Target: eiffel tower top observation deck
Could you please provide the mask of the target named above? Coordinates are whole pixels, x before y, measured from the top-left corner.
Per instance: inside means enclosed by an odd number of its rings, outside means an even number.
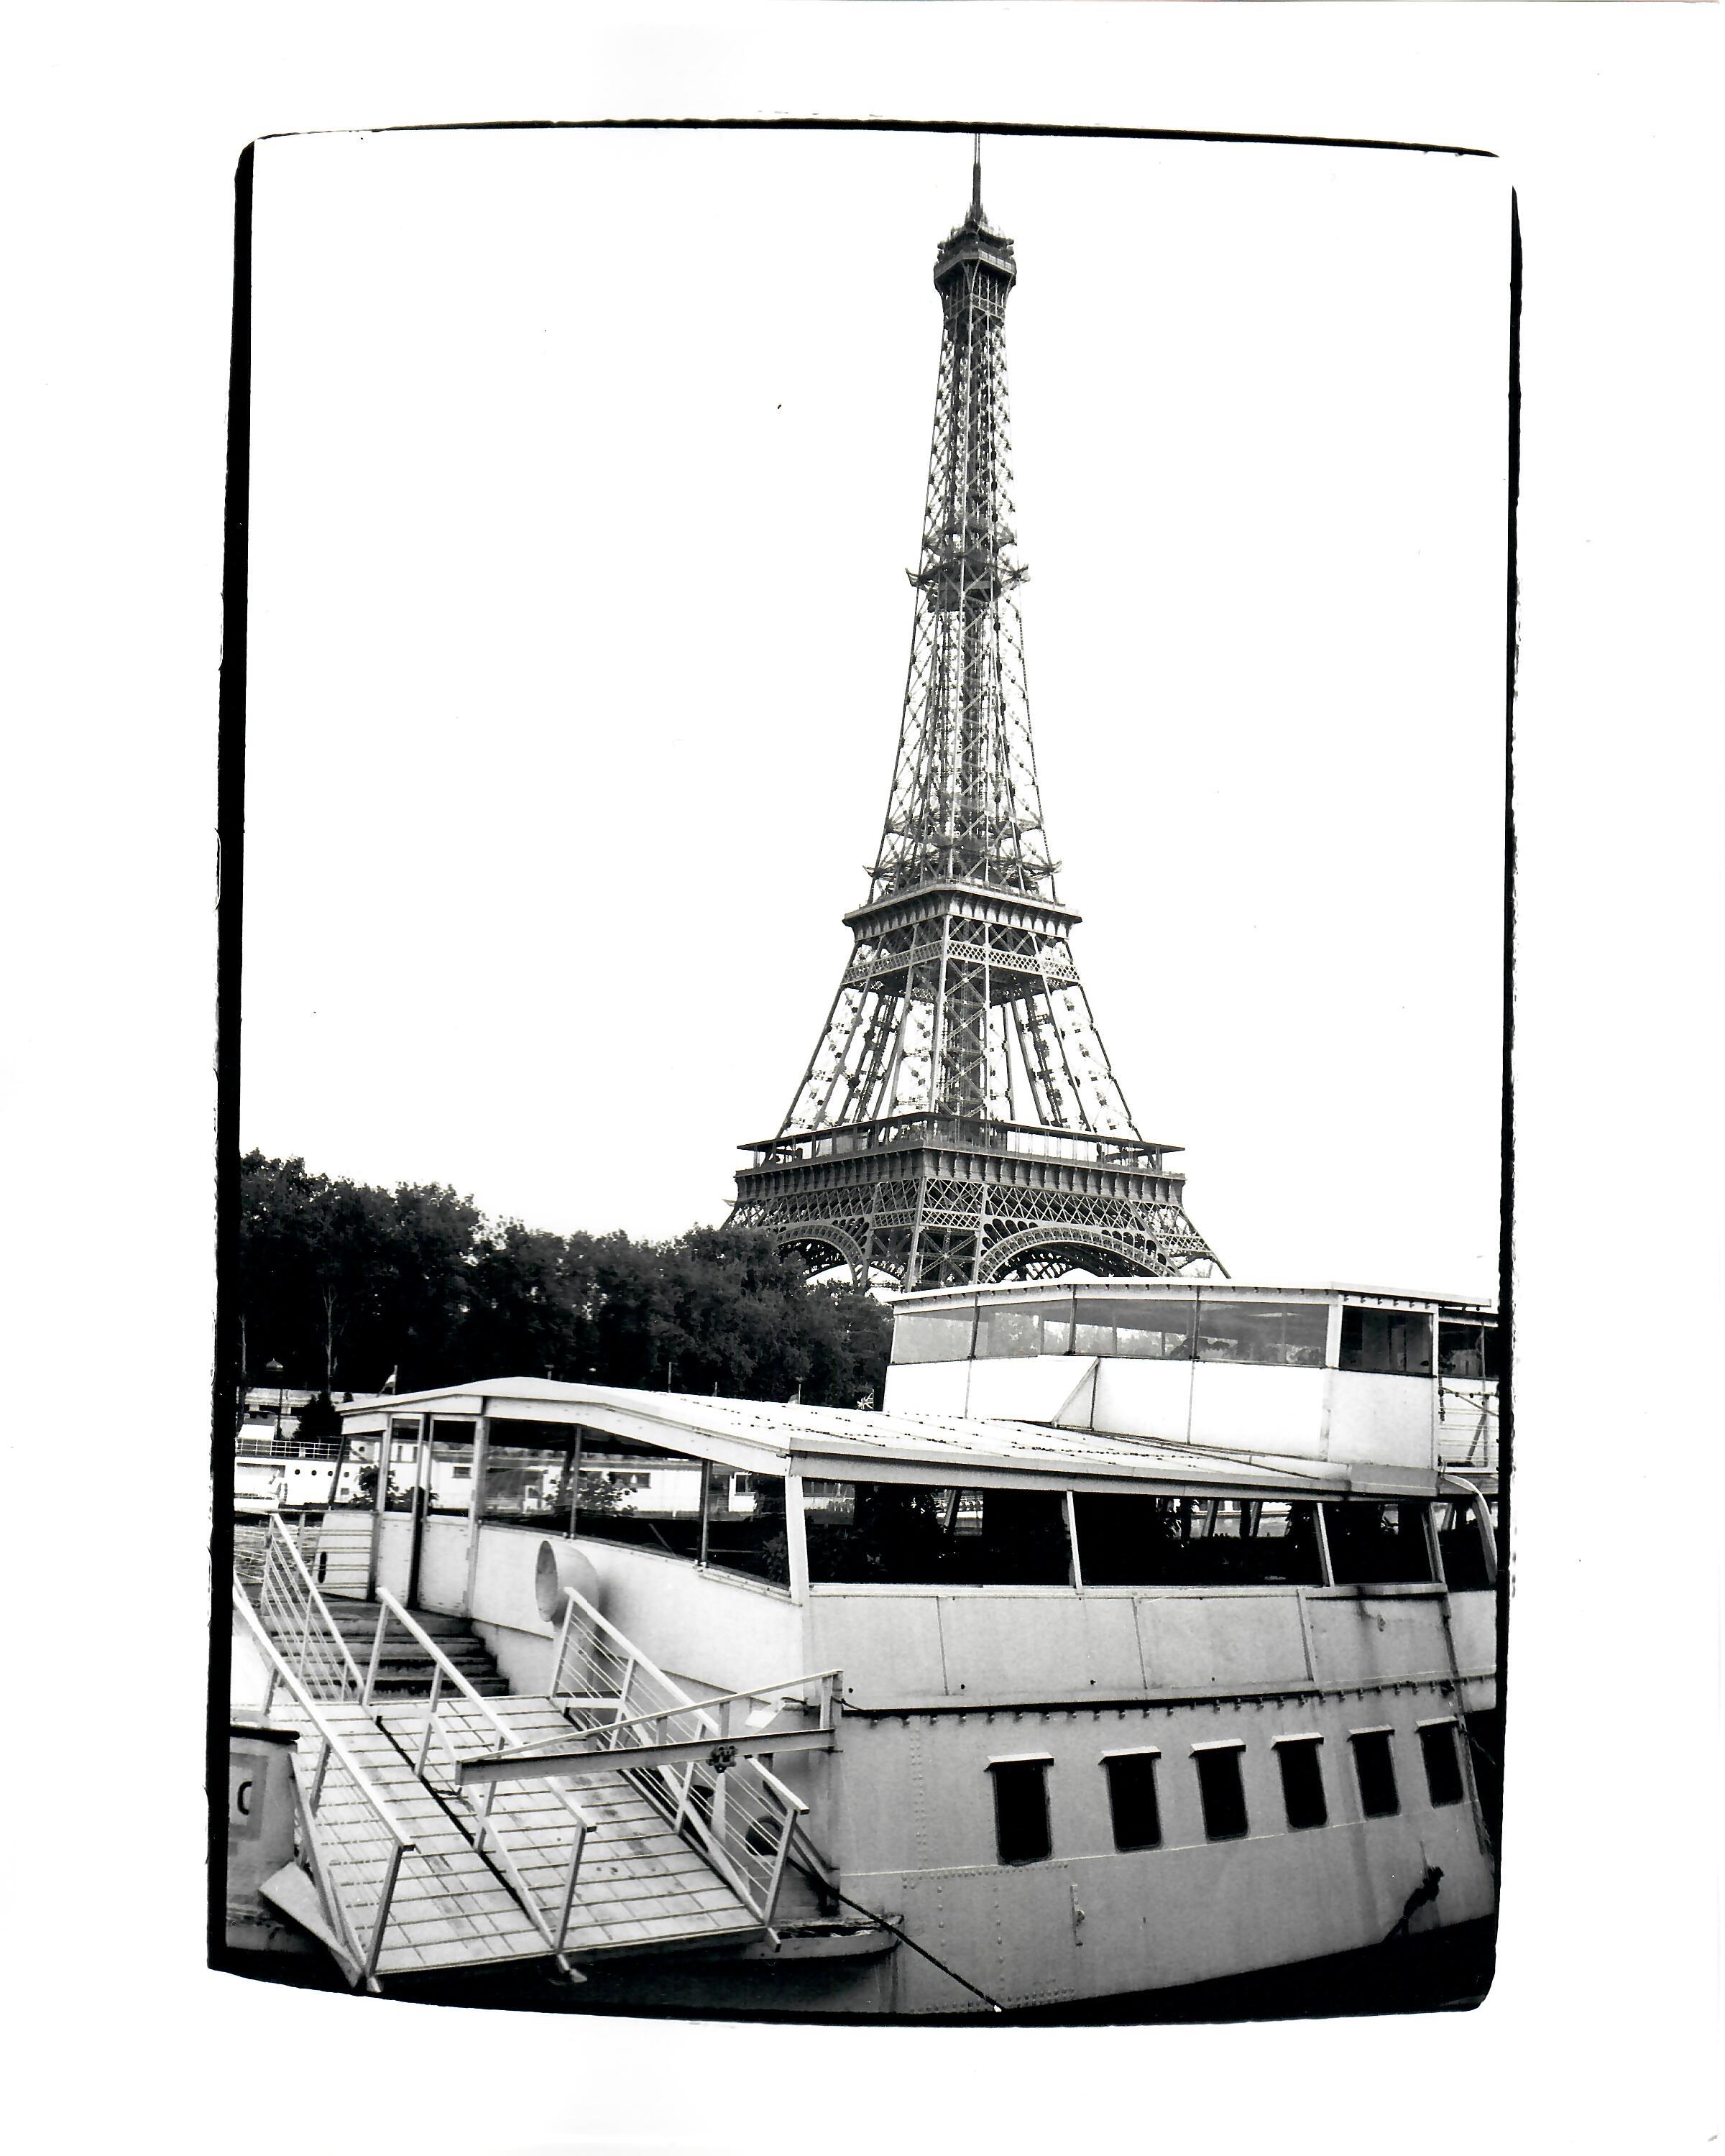
[[[1067,941],[1078,915],[1059,902],[1038,790],[1016,592],[1026,575],[1015,554],[1004,330],[1006,304],[1017,275],[1013,243],[988,223],[981,202],[979,136],[969,213],[935,258],[943,329],[910,665],[892,788],[867,901],[845,916],[855,941],[823,1034],[777,1137],[745,1147],[753,1163],[739,1172],[732,1224],[765,1227],[816,1271],[845,1264],[859,1283],[885,1275],[906,1289],[1065,1273],[1158,1276],[1214,1260],[1183,1209],[1183,1177],[1166,1159],[1175,1148],[1140,1137],[1097,1032]]]

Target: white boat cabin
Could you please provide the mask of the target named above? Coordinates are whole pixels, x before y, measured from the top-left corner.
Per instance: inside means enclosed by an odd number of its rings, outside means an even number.
[[[1276,1290],[1169,1280],[937,1291],[898,1300],[886,1409],[880,1412],[726,1400],[516,1378],[345,1407],[346,1481],[375,1494],[369,1578],[414,1605],[471,1618],[513,1680],[533,1684],[567,1584],[577,1584],[673,1674],[703,1683],[746,1685],[763,1669],[844,1665],[851,1701],[904,1705],[957,1697],[1129,1697],[1262,1653],[1279,1676],[1301,1627],[1287,1590],[1481,1594],[1496,1575],[1490,1479],[1449,1471],[1440,1455],[1440,1386],[1491,1389],[1496,1320],[1484,1305],[1340,1288]],[[1151,1592],[1229,1596],[1230,1650],[1209,1644],[1210,1619],[1194,1608],[1189,1658],[1153,1671],[1095,1603]],[[1269,1593],[1276,1607],[1243,1612],[1235,1596]],[[364,1472],[384,1448],[385,1476]]]
[[[1481,1302],[1350,1287],[1267,1287],[1171,1278],[929,1291],[897,1299],[886,1404],[891,1410],[1013,1418],[1284,1459],[1353,1462],[1425,1472],[1463,1463],[1496,1474],[1497,1312]]]

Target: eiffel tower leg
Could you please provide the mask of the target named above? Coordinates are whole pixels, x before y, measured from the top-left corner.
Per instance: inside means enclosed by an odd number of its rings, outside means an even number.
[[[979,1211],[975,1231],[973,1252],[969,1277],[973,1284],[978,1281],[988,1236],[989,1217],[988,1193],[985,1186],[981,1197]]]
[[[880,1204],[880,1187],[877,1183],[870,1194],[867,1227],[863,1245],[862,1277],[856,1282],[859,1287],[866,1288],[874,1261]]]
[[[918,1182],[903,1286],[907,1291],[921,1286],[920,1273],[921,1250],[927,1188],[926,1178]]]

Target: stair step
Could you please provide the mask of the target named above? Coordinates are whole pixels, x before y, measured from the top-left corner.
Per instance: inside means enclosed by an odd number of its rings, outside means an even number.
[[[392,1617],[379,1650],[377,1637],[380,1604],[347,1601],[328,1606],[331,1623],[362,1681],[376,1658],[373,1696],[380,1702],[401,1702],[424,1699],[430,1692],[437,1666],[432,1653]],[[415,1611],[414,1620],[434,1642],[437,1651],[477,1697],[489,1700],[509,1697],[509,1688],[488,1649],[465,1619],[441,1613]],[[322,1675],[307,1681],[312,1697],[326,1702],[352,1695],[330,1675],[341,1651],[321,1628],[309,1661]],[[291,1623],[277,1635],[290,1660],[295,1660],[300,1633]],[[443,1702],[456,1702],[464,1695],[445,1674],[439,1691]]]

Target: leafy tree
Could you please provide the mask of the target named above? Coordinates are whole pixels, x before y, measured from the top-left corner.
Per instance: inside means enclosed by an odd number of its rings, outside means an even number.
[[[891,1323],[872,1296],[852,1289],[807,1286],[798,1266],[759,1231],[699,1227],[668,1243],[637,1243],[622,1233],[560,1235],[512,1220],[487,1223],[470,1200],[443,1186],[403,1184],[391,1191],[312,1173],[300,1158],[275,1161],[254,1151],[242,1163],[239,1260],[243,1349],[254,1369],[276,1360],[288,1384],[377,1391],[394,1371],[401,1391],[489,1377],[540,1375],[640,1388],[851,1406],[880,1395]]]
[[[339,1439],[341,1432],[341,1419],[327,1390],[318,1393],[300,1412],[296,1420],[295,1436],[301,1440]]]

